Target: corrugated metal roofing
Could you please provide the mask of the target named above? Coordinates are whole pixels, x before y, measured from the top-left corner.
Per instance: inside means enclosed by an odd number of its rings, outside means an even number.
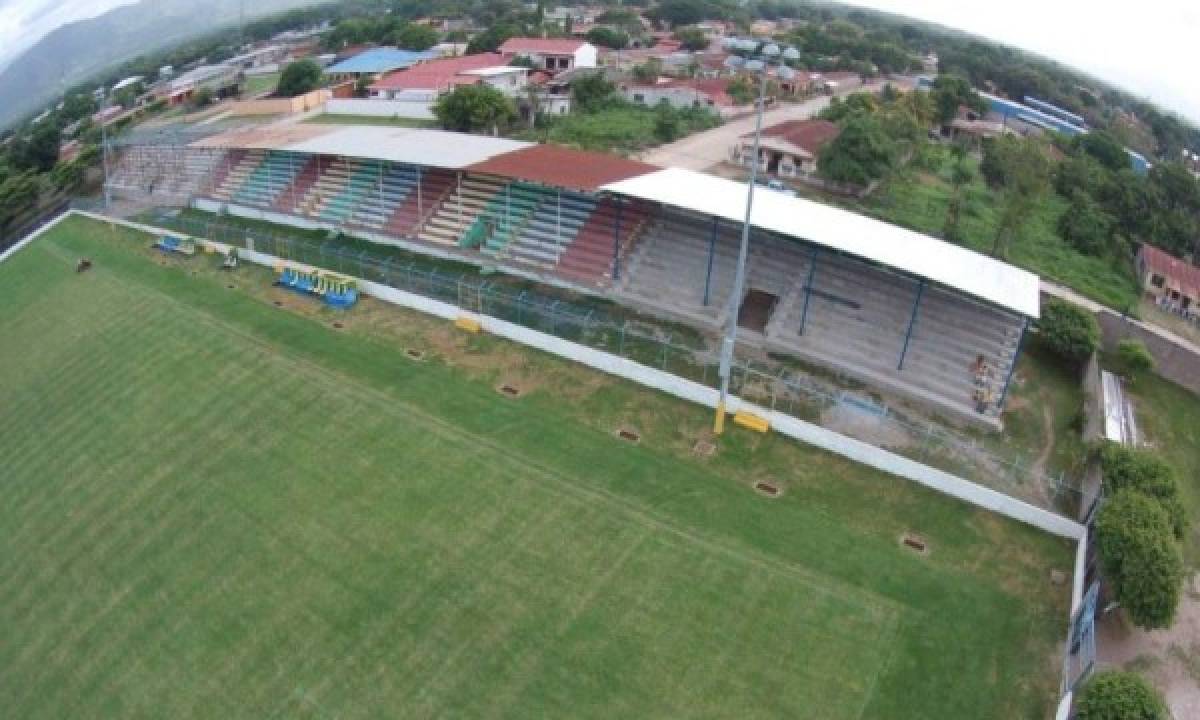
[[[837,208],[765,189],[757,189],[751,223],[757,227],[840,251],[927,279],[1031,318],[1039,317],[1039,281],[1036,275],[994,259],[931,237]],[[689,170],[669,168],[606,185],[602,190],[661,203],[739,222],[745,217],[746,184]]]
[[[281,148],[288,151],[382,160],[452,169],[460,169],[486,160],[497,155],[528,147],[530,143],[500,138],[426,129],[349,126]]]
[[[497,156],[468,167],[469,171],[513,178],[572,189],[589,191],[597,189],[603,185],[659,170],[657,166],[625,159],[615,155],[577,150],[551,145],[536,145]]]
[[[436,58],[438,54],[428,51],[417,52],[388,47],[380,47],[367,50],[327,68],[326,72],[331,74],[346,73],[381,73],[407,67],[421,61]]]

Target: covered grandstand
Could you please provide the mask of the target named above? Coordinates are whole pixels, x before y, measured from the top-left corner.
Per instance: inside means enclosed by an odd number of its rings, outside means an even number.
[[[174,150],[199,178],[173,194],[189,194],[196,208],[305,227],[331,229],[422,253],[452,258],[600,296],[715,332],[728,312],[746,191],[742,183],[679,169],[665,169],[613,156],[501,139],[422,129],[294,125],[215,135]],[[1027,324],[1038,315],[1039,282],[1036,276],[972,251],[836,208],[764,190],[756,195],[745,295],[736,306],[743,342],[822,365],[953,415],[996,427]],[[109,185],[148,187],[147,173],[157,172],[129,148]]]

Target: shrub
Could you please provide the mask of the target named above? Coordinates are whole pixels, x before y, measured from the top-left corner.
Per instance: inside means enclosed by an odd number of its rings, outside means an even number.
[[[1168,720],[1165,704],[1157,691],[1137,674],[1119,671],[1106,671],[1098,673],[1087,682],[1076,703],[1076,720]]]
[[[1100,460],[1104,478],[1105,491],[1111,495],[1123,490],[1136,491],[1158,502],[1167,514],[1176,538],[1182,540],[1185,536],[1188,524],[1187,510],[1181,498],[1178,483],[1173,470],[1163,459],[1147,451],[1135,450],[1113,443],[1106,443],[1100,450]]]
[[[1094,316],[1085,309],[1055,298],[1043,307],[1042,316],[1038,323],[1039,335],[1043,343],[1056,354],[1072,363],[1081,363],[1098,348],[1100,339],[1100,329]]]
[[[1143,342],[1135,339],[1122,340],[1118,345],[1117,354],[1119,359],[1126,371],[1132,374],[1145,373],[1153,370],[1156,362]]]
[[[1102,567],[1118,601],[1138,628],[1151,629],[1168,627],[1173,620],[1180,599],[1183,570],[1181,551],[1174,539],[1167,514],[1158,503],[1140,492],[1125,490],[1112,495],[1102,508],[1096,521],[1096,544]]]
[[[311,59],[305,59],[288,64],[281,73],[280,79],[277,85],[276,94],[282,97],[294,97],[311,91],[317,88],[321,82],[322,71],[319,65]]]

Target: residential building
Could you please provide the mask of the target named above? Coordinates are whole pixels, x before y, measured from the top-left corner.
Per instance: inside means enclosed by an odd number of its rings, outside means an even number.
[[[719,114],[731,114],[736,106],[734,100],[728,93],[729,80],[725,78],[709,79],[700,79],[660,77],[656,80],[648,83],[632,81],[621,83],[618,89],[623,98],[630,102],[651,106],[655,106],[664,101],[677,108],[706,107]]]
[[[573,38],[534,38],[520,37],[507,40],[498,48],[501,54],[512,57],[524,57],[531,60],[536,69],[544,70],[551,74],[577,68],[597,66],[597,47],[587,42]]]
[[[423,62],[437,58],[437,54],[431,51],[412,51],[391,47],[376,47],[358,53],[350,57],[343,59],[326,69],[326,74],[337,77],[351,77],[357,80],[364,77],[378,79],[389,73],[404,69]]]
[[[431,60],[409,68],[392,73],[372,84],[369,88],[371,98],[380,100],[433,101],[441,94],[461,85],[485,84],[494,87],[509,96],[516,96],[523,91],[528,82],[529,69],[525,67],[508,65],[506,56],[499,53],[483,53],[479,54]]]
[[[1197,303],[1200,299],[1200,268],[1184,260],[1175,257],[1151,245],[1143,243],[1137,255],[1136,266],[1146,298],[1166,310],[1191,318],[1200,315]]]
[[[802,179],[816,174],[818,167],[818,157],[821,148],[836,138],[840,133],[840,128],[835,124],[824,120],[814,119],[786,122],[763,129],[760,144],[760,171],[783,178]],[[754,133],[749,133],[740,137],[738,143],[732,148],[731,157],[736,164],[749,165],[753,156]]]
[[[222,98],[236,94],[240,81],[240,72],[238,68],[222,64],[220,65],[202,65],[188,71],[155,89],[154,93],[172,106],[188,101],[200,88],[206,88],[212,91],[215,98]]]

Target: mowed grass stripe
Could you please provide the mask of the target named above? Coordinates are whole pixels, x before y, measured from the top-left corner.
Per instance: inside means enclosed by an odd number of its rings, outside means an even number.
[[[992,698],[1020,675],[1005,667],[990,679],[976,668],[1014,655],[952,647],[935,618],[944,595],[955,612],[945,629],[967,635],[1009,604],[976,576],[950,572],[934,557],[932,575],[901,554],[875,579],[827,569],[820,558],[834,552],[861,564],[863,539],[839,526],[835,513],[797,515],[792,497],[772,502],[719,490],[727,479],[642,448],[628,448],[584,425],[572,426],[538,393],[515,404],[432,363],[413,365],[381,347],[376,369],[365,362],[363,341],[240,297],[174,268],[156,268],[106,235],[89,237],[72,223],[0,267],[0,288],[14,285],[18,308],[58,319],[60,325],[0,324],[0,364],[6,364],[10,337],[33,347],[48,332],[58,348],[20,366],[25,378],[0,379],[0,399],[14,398],[39,427],[73,428],[67,440],[32,431],[0,438],[21,456],[20,505],[0,507],[0,597],[22,599],[0,607],[0,624],[18,628],[11,641],[0,640],[0,663],[19,670],[0,679],[0,703],[26,716],[367,717],[388,714],[487,717],[714,716],[934,717],[951,707],[962,717],[1009,717]],[[781,552],[755,535],[710,528],[701,509],[719,495],[744,519],[777,524],[802,552]],[[958,659],[963,691],[917,692],[926,663],[945,690],[939,655]],[[81,251],[99,261],[92,275],[59,277]],[[612,458],[600,483],[596,465],[571,469],[571,455]],[[88,423],[92,404],[108,402],[116,422]],[[897,587],[920,587],[929,607],[916,611]],[[3,403],[0,428],[21,427]],[[138,307],[136,323],[104,319]],[[41,385],[41,403],[27,394],[25,379]],[[327,355],[343,346],[355,359],[344,363]],[[76,346],[95,362],[76,363]],[[77,303],[96,310],[74,316]],[[781,514],[746,513],[751,506]]]

